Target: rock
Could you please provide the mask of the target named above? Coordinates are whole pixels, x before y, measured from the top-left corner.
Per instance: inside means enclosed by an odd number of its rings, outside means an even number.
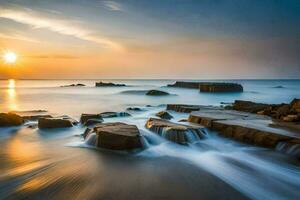
[[[38,121],[38,126],[40,129],[51,128],[61,128],[72,127],[74,122],[74,121],[69,118],[65,117],[59,117],[55,118],[39,118]]]
[[[169,87],[177,87],[195,89],[200,89],[201,92],[243,92],[243,89],[242,85],[235,83],[230,83],[212,82],[187,82],[177,81],[173,84],[166,85]]]
[[[252,113],[256,113],[261,111],[269,109],[272,106],[268,104],[259,103],[255,103],[250,101],[236,100],[233,105],[232,108],[232,109],[240,111],[248,112]]]
[[[96,82],[95,85],[97,87],[118,87],[127,86],[124,84],[117,84],[109,82],[107,83],[100,81],[101,82]]]
[[[289,114],[290,110],[290,105],[286,104],[279,106],[278,107],[272,114],[272,112],[269,114],[270,113],[266,113],[264,112],[265,115],[269,115],[269,116],[272,115],[272,117],[277,118],[275,119],[280,119],[285,116]]]
[[[76,84],[64,85],[60,87],[82,87],[86,86],[86,85],[79,83]]]
[[[85,139],[88,140],[88,137],[93,134],[96,134],[96,140],[95,145],[98,147],[114,150],[129,150],[141,148],[143,147],[142,138],[138,129],[135,125],[130,125],[123,123],[117,122],[115,123],[105,123],[98,125],[91,131],[90,132],[90,128],[85,135],[86,135]]]
[[[92,118],[94,119],[88,119],[84,124],[84,126],[91,126],[97,124],[101,124],[103,121],[103,119],[96,119]]]
[[[81,114],[80,121],[82,124],[85,124],[88,120],[93,119],[102,120],[103,122],[102,116],[99,114]]]
[[[100,113],[100,116],[103,118],[107,118],[122,117],[126,117],[131,116],[129,113],[125,112],[104,112]]]
[[[142,109],[138,107],[129,107],[125,110],[132,111],[142,111]]]
[[[275,122],[270,119],[270,117],[264,116],[248,113],[229,110],[231,111],[220,109],[216,110],[206,109],[201,110],[192,112],[189,117],[189,122],[198,123],[211,129],[215,131],[219,134],[242,142],[252,144],[269,148],[275,148],[278,143],[295,139],[300,131],[298,130],[293,130],[289,128],[283,124],[274,125]]]
[[[165,120],[160,119],[150,118],[146,123],[145,127],[150,130],[156,133],[170,141],[180,144],[185,145],[205,138],[206,134],[203,128],[204,127],[196,126],[192,126],[180,124],[173,123]]]
[[[271,88],[278,88],[276,89],[285,88],[285,87],[280,85],[279,86],[275,86]]]
[[[295,113],[300,113],[300,99],[294,99],[290,104],[291,107],[290,112]]]
[[[23,118],[19,115],[12,113],[0,113],[0,127],[17,126],[22,125],[24,122]]]
[[[193,111],[197,111],[200,110],[200,106],[196,105],[192,105],[176,104],[167,104],[167,110],[172,110],[178,112],[189,113]]]
[[[282,120],[286,122],[295,122],[299,121],[299,116],[297,115],[288,115],[282,118]]]
[[[243,92],[243,88],[242,85],[235,83],[200,83],[200,92],[209,92],[213,93],[230,92]]]
[[[188,120],[186,119],[181,119],[177,122],[188,122]]]
[[[161,119],[165,119],[169,120],[173,118],[172,114],[171,116],[167,111],[161,111],[157,113],[156,112],[156,116],[160,117]]]
[[[162,91],[158,90],[150,90],[146,92],[146,95],[153,96],[162,96],[169,95],[169,93],[167,92]]]

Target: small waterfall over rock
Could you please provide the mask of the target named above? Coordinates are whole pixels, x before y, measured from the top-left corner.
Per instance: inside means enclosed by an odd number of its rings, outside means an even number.
[[[97,144],[97,134],[95,133],[90,133],[85,140],[85,144],[91,146],[95,146],[96,148]]]
[[[146,128],[147,128],[151,131],[156,133],[166,139],[170,141],[172,141],[179,144],[186,145],[190,143],[193,143],[200,140],[206,138],[207,134],[204,128],[196,126],[192,126],[188,125],[180,124],[173,123],[168,121],[154,118],[150,118],[147,122],[146,124]]]
[[[299,160],[300,158],[300,145],[299,143],[287,142],[279,142],[276,147],[276,150],[283,153],[297,157]]]

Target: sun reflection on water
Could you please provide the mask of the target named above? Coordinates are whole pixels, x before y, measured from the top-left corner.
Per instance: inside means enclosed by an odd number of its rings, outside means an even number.
[[[10,79],[8,80],[7,93],[7,97],[8,109],[11,110],[18,110],[17,100],[16,87],[16,81],[14,79]]]

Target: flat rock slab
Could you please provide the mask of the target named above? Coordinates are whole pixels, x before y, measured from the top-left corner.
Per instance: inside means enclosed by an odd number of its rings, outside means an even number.
[[[197,111],[200,110],[200,106],[196,105],[192,105],[180,104],[167,104],[167,110],[172,110],[178,112],[189,113],[193,111]]]
[[[194,142],[205,138],[206,134],[206,133],[203,126],[193,125],[188,125],[176,123],[171,122],[166,120],[153,118],[151,118],[146,122],[145,127],[153,132],[154,132],[170,141],[180,144],[186,145],[186,144]]]
[[[66,128],[71,127],[76,124],[77,124],[76,120],[74,120],[71,118],[64,116],[65,117],[48,118],[39,118],[38,121],[38,127],[41,129],[58,128]]]
[[[85,133],[86,137],[86,141],[87,140],[91,137],[92,137],[96,136],[96,140],[94,145],[98,147],[114,150],[129,150],[133,149],[142,148],[143,147],[142,138],[138,129],[135,125],[130,125],[123,123],[117,122],[115,123],[106,123],[100,124],[93,128],[94,129],[88,132],[90,133]]]
[[[229,137],[242,142],[248,143],[270,148],[275,148],[278,144],[283,142],[288,143],[293,140],[293,144],[300,143],[300,130],[298,125],[293,126],[285,124],[280,124],[269,117],[255,114],[230,110],[216,109],[204,109],[199,111],[195,111],[190,114],[188,121],[190,122],[197,123],[210,128],[217,131],[222,135],[226,137]]]

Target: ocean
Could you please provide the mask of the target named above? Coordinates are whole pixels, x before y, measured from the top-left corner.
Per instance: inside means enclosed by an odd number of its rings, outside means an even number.
[[[194,89],[172,88],[165,86],[175,82],[175,80],[102,80],[106,82],[125,83],[126,87],[95,87],[95,82],[101,80],[0,80],[0,112],[17,111],[46,110],[53,115],[68,115],[78,120],[82,113],[97,113],[109,111],[123,112],[129,107],[140,107],[142,112],[130,111],[131,116],[105,119],[105,123],[118,121],[137,125],[140,131],[147,141],[147,148],[141,151],[128,153],[107,151],[89,146],[80,136],[86,129],[79,125],[71,128],[48,130],[35,129],[24,126],[20,127],[0,128],[0,199],[271,199],[298,199],[300,195],[300,162],[293,158],[272,150],[248,145],[233,141],[219,136],[214,132],[207,130],[209,138],[187,146],[178,145],[168,141],[145,129],[144,125],[149,117],[154,117],[157,112],[165,109],[165,105],[169,103],[175,103],[218,106],[222,103],[229,103],[238,99],[266,103],[288,103],[295,98],[300,98],[300,80],[217,80],[221,82],[234,82],[242,84],[244,88],[244,93],[228,93],[220,94],[202,93]],[[151,89],[158,89],[171,93],[167,96],[146,96],[144,92]],[[173,122],[187,118],[188,114],[169,111],[174,117]],[[85,84],[85,87],[61,87],[61,86],[79,83]],[[211,80],[196,80],[205,82]]]

